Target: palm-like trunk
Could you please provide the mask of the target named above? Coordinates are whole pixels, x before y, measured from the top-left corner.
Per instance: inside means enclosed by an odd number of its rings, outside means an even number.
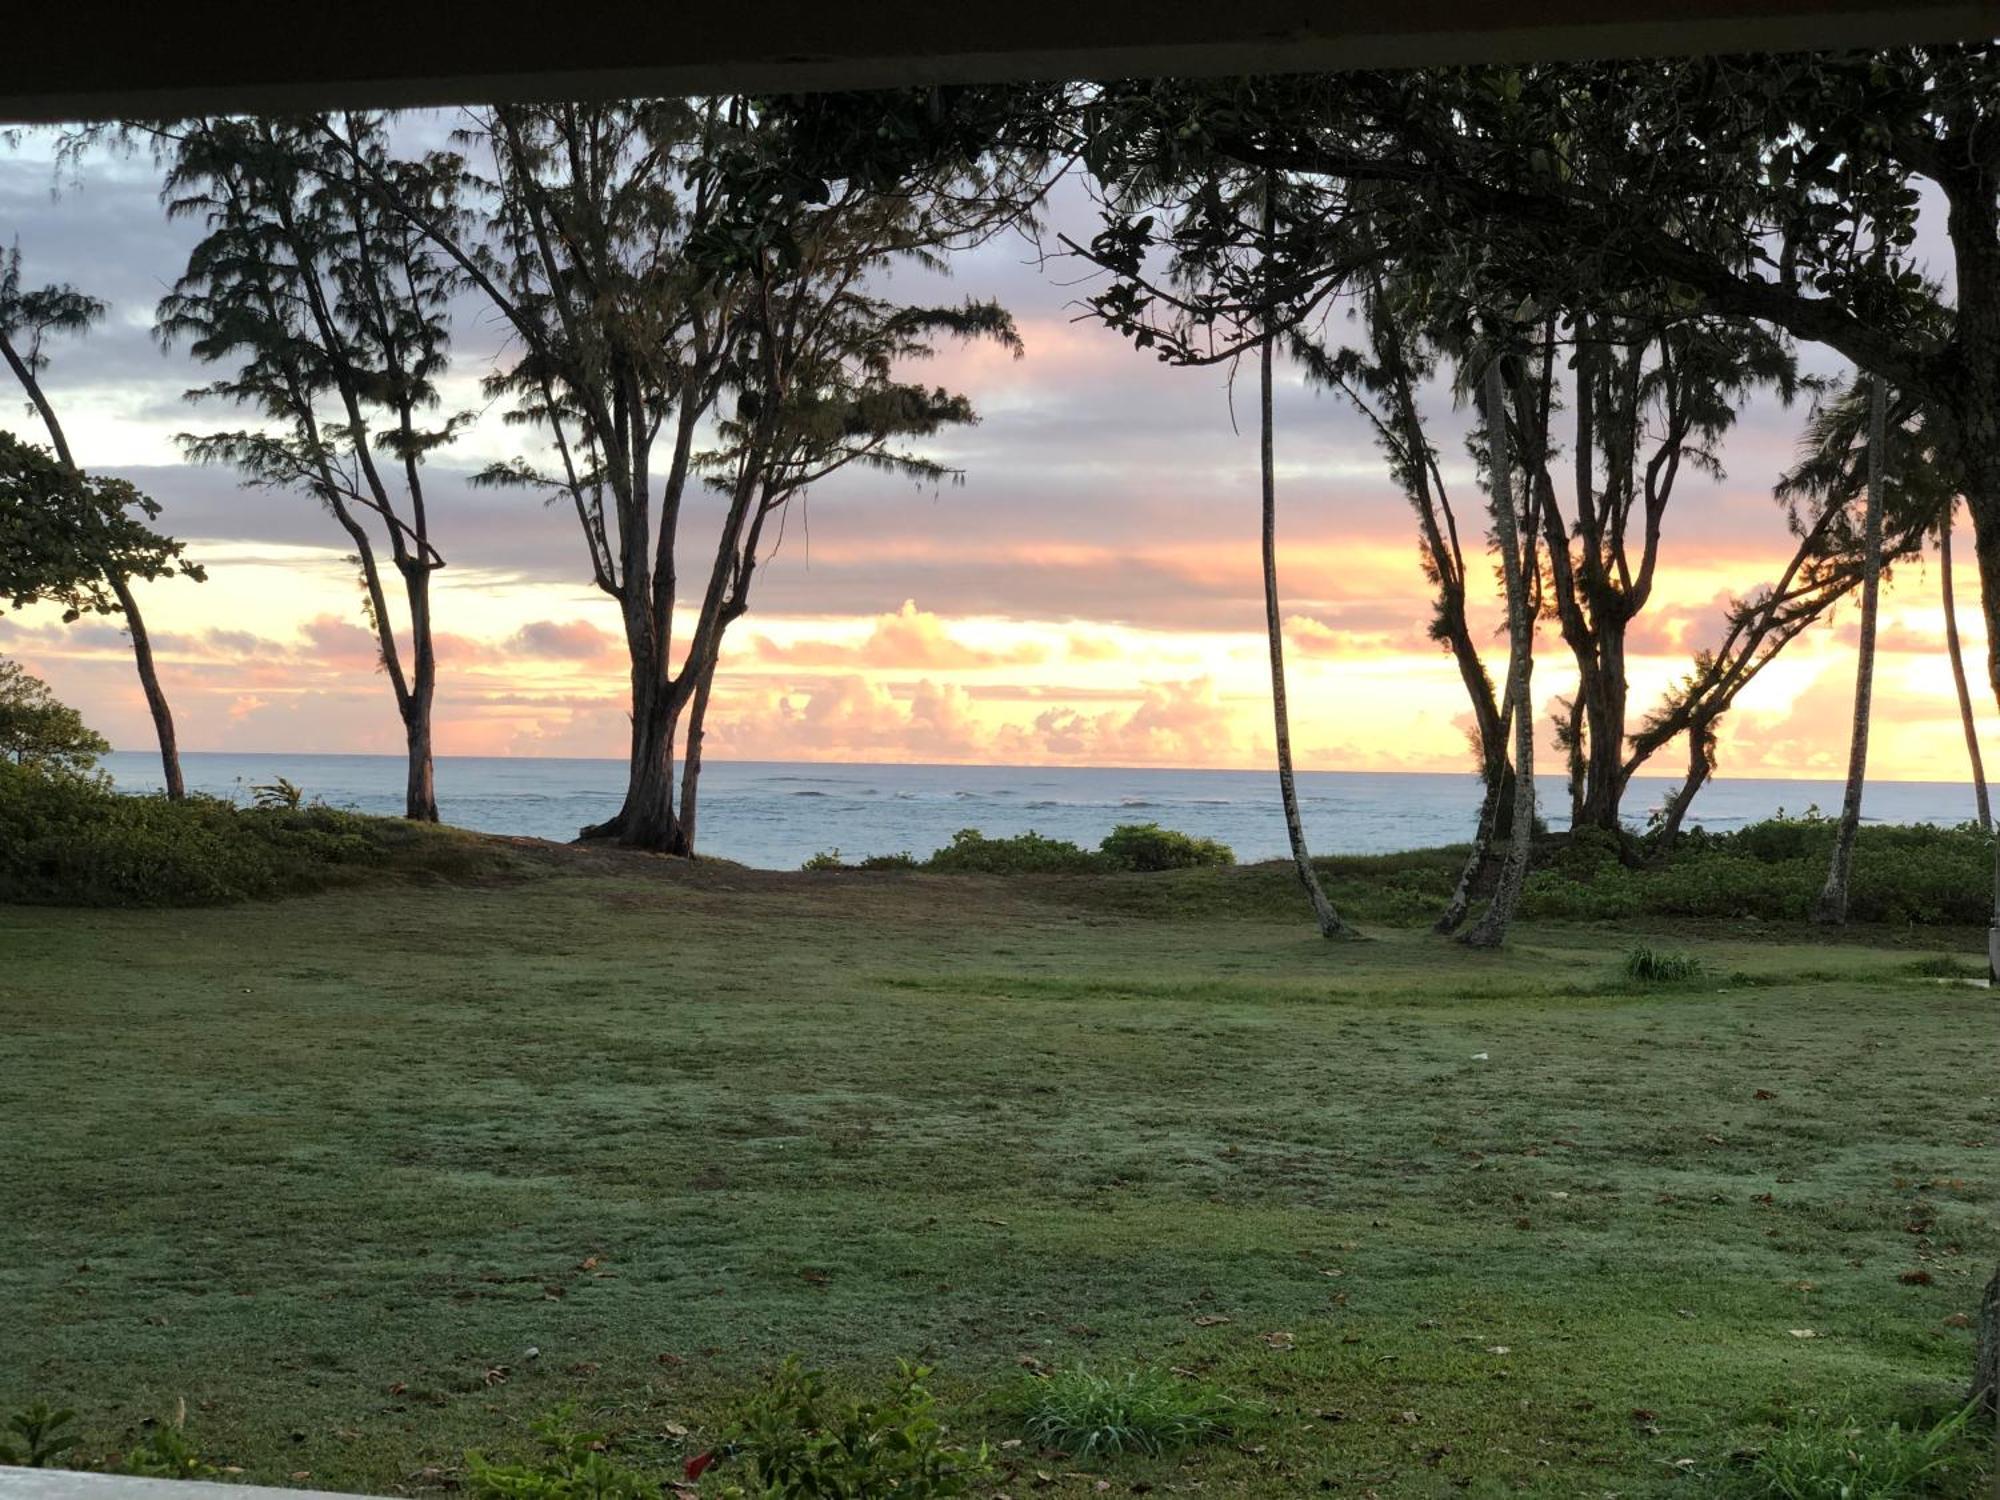
[[[1309,900],[1322,936],[1330,940],[1359,936],[1343,919],[1326,896],[1310,858],[1299,810],[1292,759],[1276,560],[1273,386],[1274,336],[1267,333],[1260,350],[1260,437],[1262,566],[1279,786],[1291,852],[1298,878]],[[1266,230],[1270,223],[1270,202],[1267,190],[1265,205]]]
[[[1503,943],[1523,888],[1532,846],[1534,816],[1533,719],[1531,700],[1533,625],[1520,528],[1516,524],[1507,437],[1506,388],[1499,355],[1493,356],[1485,376],[1495,534],[1502,553],[1510,642],[1507,701],[1512,713],[1514,737],[1514,800],[1510,843],[1489,905],[1460,941],[1475,947],[1496,947]]]
[[[1939,532],[1941,591],[1948,651],[1973,781],[1978,821],[1983,830],[1991,833],[1993,825],[1988,791],[1978,733],[1963,657],[1955,606],[1952,555],[1952,533],[1955,525],[1956,503],[1955,498],[1947,511]]]
[[[1814,922],[1837,925],[1846,921],[1853,856],[1864,787],[1872,704],[1872,689],[1879,599],[1883,520],[1883,466],[1886,441],[1886,390],[1880,376],[1871,379],[1860,635],[1848,774],[1828,876],[1813,911]]]

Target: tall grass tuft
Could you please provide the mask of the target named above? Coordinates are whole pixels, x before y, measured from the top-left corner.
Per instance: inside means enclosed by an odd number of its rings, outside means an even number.
[[[1657,984],[1687,982],[1702,977],[1704,970],[1701,960],[1692,954],[1671,950],[1663,950],[1641,945],[1628,950],[1622,969],[1627,980],[1645,984]]]
[[[1230,1433],[1245,1411],[1243,1405],[1212,1387],[1155,1370],[1135,1370],[1112,1376],[1072,1367],[1034,1382],[1027,1398],[1026,1431],[1038,1443],[1086,1458],[1133,1452],[1157,1455]]]
[[[1741,1493],[1756,1500],[1909,1500],[1942,1492],[1947,1484],[1971,1465],[1964,1439],[1973,1408],[1969,1406],[1929,1426],[1906,1429],[1896,1422],[1883,1425],[1822,1421],[1791,1428],[1770,1442],[1755,1459]]]

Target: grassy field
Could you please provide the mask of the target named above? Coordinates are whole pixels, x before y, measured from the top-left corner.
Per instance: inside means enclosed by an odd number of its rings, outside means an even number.
[[[1034,1368],[1165,1366],[1196,1373],[1253,1405],[1234,1436],[1172,1457],[1094,1465],[1011,1447],[1009,1494],[1196,1489],[1205,1495],[1708,1494],[1779,1427],[1812,1411],[1881,1421],[1949,1410],[1970,1370],[1969,1314],[1994,1255],[2000,1056],[1990,993],[1920,972],[1977,935],[1880,933],[1839,942],[1756,923],[1647,937],[1701,956],[1707,978],[1647,989],[1622,975],[1629,928],[1529,926],[1505,955],[1478,955],[1406,929],[1351,947],[1317,942],[1264,871],[1009,881],[928,875],[786,875],[609,863],[482,886],[354,889],[279,903],[169,913],[0,908],[0,1406],[43,1396],[76,1406],[100,1449],[184,1400],[197,1443],[254,1479],[388,1492],[449,1488],[468,1448],[512,1449],[530,1417],[568,1398],[662,1468],[700,1445],[729,1401],[791,1350],[859,1384],[921,1356],[961,1430],[1007,1441]]]

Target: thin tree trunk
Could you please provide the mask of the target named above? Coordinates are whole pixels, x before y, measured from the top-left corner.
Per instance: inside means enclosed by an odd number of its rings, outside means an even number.
[[[128,581],[114,570],[107,570],[106,575],[125,615],[137,670],[153,721],[162,762],[165,793],[170,800],[184,800],[186,793],[172,713],[158,676],[146,626]]]
[[[703,761],[704,720],[714,681],[713,665],[701,676],[689,707],[685,740],[683,751],[677,844],[670,852],[693,858],[695,851],[699,779]]]
[[[410,690],[403,706],[407,746],[406,819],[436,823],[440,821],[435,789],[432,728],[436,665],[430,614],[430,569],[420,561],[416,567],[406,570],[405,580],[410,612],[412,656]]]
[[[1833,926],[1846,921],[1854,847],[1858,830],[1864,786],[1872,704],[1872,692],[1879,595],[1884,498],[1882,491],[1886,436],[1886,390],[1880,376],[1871,379],[1860,635],[1848,774],[1828,876],[1813,912],[1814,922]]]
[[[1493,356],[1485,376],[1495,533],[1502,552],[1510,641],[1508,699],[1513,711],[1515,780],[1511,839],[1493,897],[1477,922],[1460,939],[1472,947],[1496,947],[1503,943],[1522,891],[1531,852],[1534,820],[1533,717],[1531,702],[1533,621],[1529,616],[1528,588],[1513,501],[1507,438],[1506,390],[1500,355]]]
[[[1658,832],[1654,855],[1657,860],[1665,861],[1677,840],[1691,802],[1714,772],[1716,739],[1711,720],[1699,719],[1688,728],[1689,756],[1688,774],[1682,784],[1668,799]]]
[[[1978,821],[1982,829],[1990,833],[1993,827],[1989,796],[1975,716],[1965,669],[1955,606],[1952,564],[1952,533],[1955,526],[1956,502],[1954,498],[1947,511],[1939,534],[1941,590],[1948,651],[1973,781]]]
[[[1490,861],[1499,818],[1514,785],[1503,760],[1500,773],[1486,778],[1473,843],[1446,908],[1433,925],[1433,932],[1449,936],[1461,927],[1469,913],[1474,888]],[[1498,736],[1504,740],[1511,724],[1512,704],[1511,699],[1505,705],[1498,724]]]
[[[1261,548],[1276,753],[1280,793],[1293,862],[1322,936],[1330,940],[1357,937],[1358,933],[1342,919],[1326,895],[1310,858],[1299,810],[1292,759],[1276,558],[1276,513],[1273,392],[1274,335],[1267,329],[1259,357],[1260,393]],[[1265,184],[1264,229],[1268,236],[1273,218],[1269,183]]]

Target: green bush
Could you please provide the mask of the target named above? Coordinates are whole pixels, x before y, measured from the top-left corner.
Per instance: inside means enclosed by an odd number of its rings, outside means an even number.
[[[468,875],[492,871],[508,863],[502,851],[457,833],[395,819],[373,818],[324,806],[249,808],[199,795],[177,802],[158,796],[121,796],[95,780],[48,775],[0,762],[0,902],[88,906],[180,906],[207,905],[309,891],[380,872]]]
[[[1158,871],[1235,864],[1235,855],[1229,847],[1215,840],[1196,837],[1150,823],[1118,825],[1101,843],[1099,851],[1105,863],[1113,869],[1132,871]]]
[[[918,1500],[945,1500],[989,1491],[994,1470],[985,1445],[972,1449],[950,1443],[925,1383],[931,1372],[921,1365],[903,1364],[899,1380],[888,1392],[875,1399],[835,1396],[821,1373],[806,1370],[794,1359],[787,1361],[764,1388],[738,1406],[728,1446],[745,1472],[722,1492],[746,1500],[810,1500],[893,1495]],[[696,1476],[701,1458],[688,1469]]]
[[[888,870],[911,870],[919,867],[919,863],[909,851],[895,853],[865,856],[859,863],[858,868],[871,871]]]
[[[1240,1404],[1209,1386],[1154,1369],[1134,1370],[1115,1377],[1073,1367],[1031,1382],[1025,1401],[1027,1434],[1039,1444],[1061,1449],[1082,1460],[1129,1452],[1160,1454],[1228,1433],[1242,1412]]]
[[[529,1425],[539,1451],[530,1458],[511,1463],[492,1463],[476,1451],[467,1454],[467,1492],[477,1500],[658,1500],[662,1487],[657,1480],[610,1457],[607,1435],[581,1428],[574,1403],[567,1403]]]
[[[925,864],[928,869],[958,873],[1005,874],[1042,873],[1075,873],[1101,868],[1100,857],[1070,841],[1046,838],[1032,831],[1012,837],[988,838],[975,828],[957,831],[948,845],[934,853]]]
[[[1529,875],[1522,905],[1523,916],[1617,921],[1638,916],[1807,920],[1825,879],[1836,829],[1831,822],[1810,816],[1773,819],[1724,834],[1691,832],[1664,863],[1632,868],[1604,856],[1602,849],[1554,857]],[[1984,925],[1988,919],[1994,842],[1975,825],[1866,826],[1858,832],[1848,914],[1856,923]]]

